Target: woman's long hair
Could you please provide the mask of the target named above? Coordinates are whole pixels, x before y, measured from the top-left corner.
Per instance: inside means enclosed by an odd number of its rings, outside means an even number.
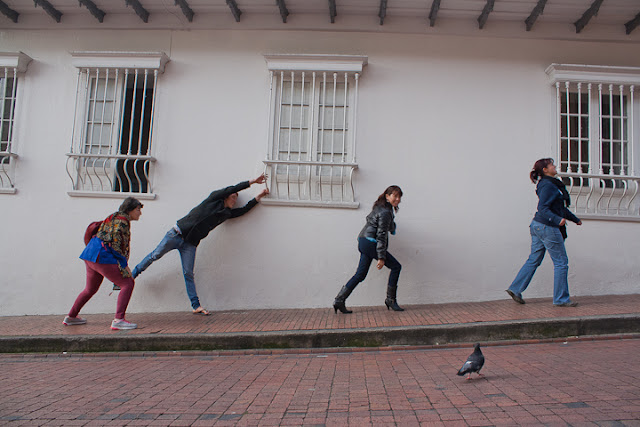
[[[373,205],[374,209],[377,206],[386,206],[391,207],[391,205],[386,199],[386,195],[397,194],[401,197],[404,195],[400,187],[396,185],[390,185],[377,199]],[[396,212],[400,209],[397,206],[393,208]]]
[[[544,174],[543,168],[544,169],[550,164],[554,164],[554,160],[551,158],[544,158],[536,161],[531,172],[530,173],[530,177],[531,181],[535,184]]]

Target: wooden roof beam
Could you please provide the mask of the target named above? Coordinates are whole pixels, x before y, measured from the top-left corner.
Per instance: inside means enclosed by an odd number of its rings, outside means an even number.
[[[45,0],[34,0],[35,7],[39,6],[43,8],[46,12],[48,14],[58,23],[59,23],[61,19],[62,13],[53,7],[49,1]]]
[[[434,27],[437,16],[440,6],[440,1],[442,0],[433,0],[430,11],[429,18],[430,23],[430,27]]]
[[[547,0],[539,0],[537,4],[534,8],[531,13],[525,21],[526,27],[526,31],[530,31],[535,23],[537,19],[543,12],[547,2]]]
[[[125,0],[125,4],[128,6],[132,6],[135,12],[140,18],[143,22],[148,23],[149,13],[140,3],[139,0]]]
[[[240,19],[242,12],[239,8],[235,0],[226,0],[226,2],[230,9],[233,15],[236,22],[240,22]]]
[[[276,0],[276,2],[279,8],[281,17],[283,21],[283,23],[286,23],[287,18],[289,14],[289,12],[286,6],[285,1],[286,0]]]
[[[19,22],[18,21],[19,13],[12,9],[5,3],[1,0],[0,1],[0,13],[1,13],[10,19],[15,23]]]
[[[574,24],[576,28],[576,33],[580,33],[588,23],[592,17],[596,16],[603,1],[604,0],[594,0],[594,1],[588,10],[583,14],[581,18],[577,20]]]
[[[101,23],[103,22],[104,17],[106,14],[105,12],[98,8],[92,0],[78,0],[80,5],[81,5],[85,6],[96,19]]]
[[[328,0],[329,5],[330,19],[330,20],[332,24],[335,23],[335,17],[337,16],[337,12],[336,1],[334,0]]]
[[[487,0],[487,2],[485,5],[481,14],[477,19],[477,20],[479,24],[479,29],[483,29],[484,25],[485,25],[489,15],[493,10],[495,0]]]
[[[194,13],[192,9],[189,6],[186,0],[175,0],[175,5],[179,5],[183,13],[189,22],[193,22]]]
[[[638,13],[634,18],[626,23],[625,22],[626,34],[629,35],[639,24],[640,26],[640,13]]]
[[[387,0],[381,0],[380,3],[379,12],[378,16],[380,20],[379,21],[380,25],[382,25],[384,24],[384,20],[386,16],[387,2]]]

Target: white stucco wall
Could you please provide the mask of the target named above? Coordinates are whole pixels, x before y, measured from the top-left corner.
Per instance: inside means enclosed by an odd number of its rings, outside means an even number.
[[[202,305],[214,309],[329,307],[336,293],[354,272],[358,261],[356,238],[373,201],[390,183],[400,185],[406,193],[397,216],[398,234],[391,238],[390,251],[403,265],[398,294],[400,304],[488,300],[506,298],[505,290],[530,252],[528,226],[538,201],[527,175],[535,159],[556,155],[553,107],[555,93],[544,71],[551,62],[639,67],[638,44],[396,34],[209,30],[185,31],[0,31],[0,51],[23,51],[34,59],[23,79],[17,113],[16,195],[0,195],[0,217],[3,231],[0,252],[0,315],[65,314],[84,285],[84,264],[79,260],[84,230],[90,221],[101,219],[117,208],[119,200],[69,197],[71,183],[64,169],[72,131],[77,70],[71,65],[70,50],[164,51],[171,59],[160,79],[155,115],[153,180],[157,200],[146,201],[141,220],[133,224],[131,259],[132,266],[155,247],[169,227],[215,189],[259,175],[265,155],[268,126],[268,78],[263,53],[367,54],[369,62],[360,80],[356,196],[361,205],[357,210],[259,206],[247,215],[219,226],[198,247],[196,279]],[[583,227],[569,226],[570,290],[573,295],[637,293],[639,284],[637,223],[585,221]],[[189,310],[178,254],[174,251],[153,265],[138,279],[128,312]],[[388,272],[371,269],[368,279],[350,297],[348,305],[382,305]],[[553,267],[546,258],[524,297],[546,297],[552,294]],[[114,312],[116,299],[106,282],[82,313]],[[240,194],[243,203],[259,191],[256,186]]]

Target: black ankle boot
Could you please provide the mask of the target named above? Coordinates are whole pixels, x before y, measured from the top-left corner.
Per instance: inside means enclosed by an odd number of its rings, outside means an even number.
[[[394,311],[404,311],[404,309],[400,307],[397,303],[396,297],[397,293],[397,287],[392,287],[388,286],[387,289],[387,297],[385,300],[385,304],[388,310],[391,309]]]
[[[404,311],[404,309],[399,306],[396,299],[386,298],[385,300],[385,304],[388,310],[391,309],[394,311]]]
[[[345,303],[346,298],[351,294],[352,290],[349,290],[345,285],[340,291],[336,297],[333,304],[334,311],[336,314],[339,309],[341,313],[348,314],[352,313],[352,311],[347,309]]]

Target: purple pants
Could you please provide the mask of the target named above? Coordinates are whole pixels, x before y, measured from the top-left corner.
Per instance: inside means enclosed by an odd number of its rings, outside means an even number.
[[[117,264],[99,264],[85,260],[86,270],[86,287],[78,296],[68,315],[70,317],[77,317],[81,309],[98,290],[104,278],[106,278],[121,288],[118,296],[115,319],[124,319],[126,309],[130,300],[134,286],[134,281],[132,277],[124,278]]]

